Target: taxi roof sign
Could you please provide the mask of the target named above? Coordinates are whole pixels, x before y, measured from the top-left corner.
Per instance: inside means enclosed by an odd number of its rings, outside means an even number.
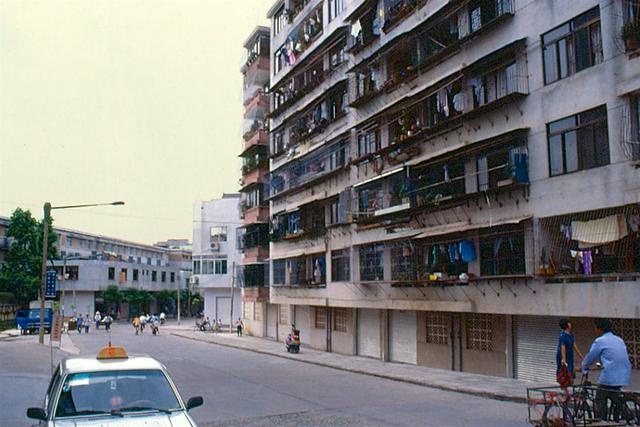
[[[114,346],[109,346],[101,349],[97,356],[97,360],[120,359],[125,359],[129,357],[124,347],[120,346],[112,347]]]

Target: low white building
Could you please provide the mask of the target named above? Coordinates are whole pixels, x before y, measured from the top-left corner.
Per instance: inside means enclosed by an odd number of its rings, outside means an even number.
[[[241,296],[240,287],[234,271],[239,268],[241,255],[237,242],[237,230],[242,224],[239,213],[240,194],[223,194],[222,198],[197,203],[195,207],[193,235],[193,274],[191,278],[191,283],[196,289],[200,289],[204,296],[204,313],[211,319],[220,319],[223,325],[233,324],[236,319],[242,316],[241,309]]]

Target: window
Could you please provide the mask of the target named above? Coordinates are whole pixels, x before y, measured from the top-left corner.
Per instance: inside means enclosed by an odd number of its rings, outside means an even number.
[[[335,250],[331,252],[332,268],[332,282],[346,282],[350,281],[350,251],[347,247],[347,249]]]
[[[214,265],[214,274],[219,275],[223,275],[227,274],[227,260],[225,259],[217,260],[215,260]]]
[[[286,260],[282,259],[278,259],[273,261],[273,285],[284,285],[286,278]]]
[[[133,269],[133,273],[132,280],[134,281],[138,281],[139,279],[139,270],[137,269]]]
[[[161,282],[166,282],[166,273],[167,272],[163,271],[161,273]]]
[[[175,272],[171,272],[170,275],[170,282],[173,283],[175,282]]]
[[[120,283],[123,283],[127,281],[127,270],[126,268],[122,268],[120,274],[120,278],[119,278]]]
[[[73,245],[73,238],[71,236],[67,236],[66,239],[67,248],[68,247],[72,247]]]
[[[524,183],[528,182],[528,157],[527,148],[523,146],[510,148],[502,146],[485,153],[478,155],[476,159],[477,181],[477,185],[478,191],[486,191],[492,189],[496,189],[502,186],[511,184],[515,181],[520,183]]]
[[[317,329],[326,329],[327,312],[325,307],[314,307],[314,328]]]
[[[198,260],[194,260],[193,263],[193,274],[201,274],[201,262]]]
[[[227,240],[227,227],[225,226],[212,226],[210,229],[210,242],[226,242]]]
[[[109,267],[108,270],[108,280],[115,280],[115,268],[113,267]]]
[[[339,42],[331,49],[329,53],[330,61],[330,66],[331,70],[335,69],[341,65],[347,60],[346,47],[346,39],[344,39]]]
[[[329,204],[329,223],[328,225],[338,224],[339,222],[340,203],[338,198],[331,200]]]
[[[284,305],[280,304],[282,305],[278,305],[278,323],[283,325],[287,325],[289,323],[288,319],[289,305]]]
[[[287,23],[288,19],[285,9],[284,10],[284,7],[279,10],[276,13],[273,18],[273,34],[276,35],[280,33]]]
[[[542,35],[544,71],[545,84],[549,84],[592,66],[601,63],[603,59],[602,41],[600,25],[600,17],[599,8],[597,7],[588,11],[568,22]]]
[[[358,156],[362,157],[376,152],[381,148],[379,134],[377,129],[375,130],[371,130],[364,132],[360,132],[358,136]]]
[[[328,0],[328,6],[329,22],[331,21],[339,15],[345,8],[345,6],[346,0]]]
[[[347,308],[333,308],[333,315],[332,319],[333,321],[333,325],[332,330],[338,332],[347,332]]]
[[[450,334],[450,316],[447,314],[439,312],[426,312],[426,342],[431,344],[448,345]]]
[[[518,275],[525,274],[525,264],[524,233],[521,231],[511,233],[495,234],[480,238],[480,248],[481,276],[489,276]]]
[[[260,303],[254,303],[253,310],[253,320],[260,321],[262,320],[262,304]]]
[[[627,347],[628,355],[633,369],[640,369],[640,319],[613,319],[612,324],[612,329],[615,334],[620,336],[624,341]]]
[[[251,320],[251,315],[253,302],[244,302],[243,305],[243,318],[249,320]]]
[[[156,282],[157,280],[157,271],[153,270],[152,271],[152,276],[151,278],[152,282]]]
[[[484,314],[468,313],[466,320],[466,348],[470,350],[493,352],[493,317],[489,314]]]
[[[360,260],[360,281],[379,281],[384,279],[383,260],[383,254],[384,246],[381,244],[372,244],[374,245],[363,246],[359,248]]]
[[[609,152],[607,116],[606,105],[559,120],[547,124],[550,175],[554,176],[610,164]]]

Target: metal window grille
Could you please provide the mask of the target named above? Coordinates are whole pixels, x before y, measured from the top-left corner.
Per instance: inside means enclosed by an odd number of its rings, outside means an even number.
[[[339,332],[347,332],[347,308],[333,308],[333,330]]]
[[[360,279],[364,281],[376,281],[383,280],[384,276],[383,259],[383,254],[384,246],[381,244],[376,244],[360,247],[360,260],[359,264],[360,268]]]
[[[289,323],[288,320],[289,315],[288,317],[289,306],[287,305],[279,305],[278,308],[278,320],[279,324],[281,324],[285,325]]]
[[[327,317],[326,308],[322,307],[315,307],[314,310],[314,316],[315,314],[314,323],[314,328],[317,329],[326,329],[326,323]]]
[[[450,316],[444,313],[434,312],[426,312],[426,342],[432,344],[448,345],[450,334]]]
[[[249,320],[251,319],[251,315],[252,307],[253,303],[249,302],[245,302],[243,305],[243,316],[244,318]]]
[[[615,334],[619,335],[624,341],[626,345],[630,361],[633,369],[640,369],[640,319],[614,319],[612,322],[612,328]]]
[[[350,280],[350,256],[349,249],[342,249],[340,250],[336,250],[331,252],[332,262],[332,276],[331,278],[333,282],[346,282]]]
[[[473,350],[489,352],[493,352],[493,316],[489,314],[482,314],[472,313],[474,314],[469,314],[466,320],[466,348],[469,350]]]

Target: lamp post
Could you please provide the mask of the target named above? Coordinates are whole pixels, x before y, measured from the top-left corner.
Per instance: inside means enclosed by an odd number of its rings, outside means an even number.
[[[48,201],[44,205],[43,236],[43,248],[41,278],[40,290],[39,295],[40,299],[39,324],[39,344],[44,344],[44,333],[45,299],[46,267],[48,252],[48,233],[51,210],[58,209],[66,209],[101,206],[117,206],[126,204],[122,201],[115,201],[117,202],[92,204],[71,205],[61,206],[52,206]]]

